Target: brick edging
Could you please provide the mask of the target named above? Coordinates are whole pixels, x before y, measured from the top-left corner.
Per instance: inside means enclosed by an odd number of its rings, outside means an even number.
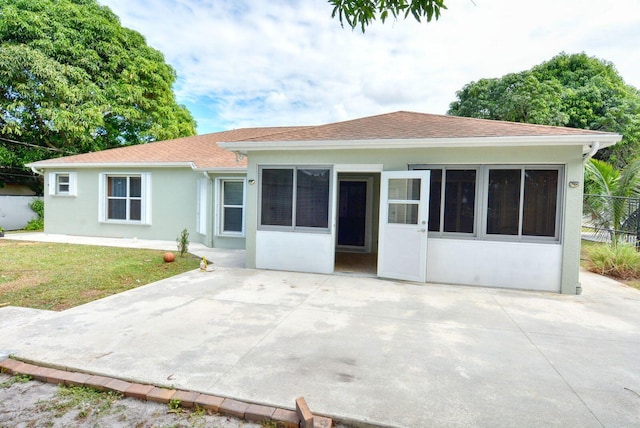
[[[275,422],[279,428],[299,428],[302,422],[298,412],[286,409],[250,403],[223,397],[191,391],[162,388],[154,385],[134,383],[115,378],[63,370],[36,365],[10,358],[0,361],[0,371],[14,375],[18,374],[27,375],[38,381],[71,386],[82,386],[89,387],[102,391],[108,391],[121,392],[124,396],[146,401],[151,401],[166,404],[171,400],[180,400],[180,406],[188,408],[198,406],[204,409],[227,416],[231,416],[257,423],[268,422]],[[332,418],[313,415],[313,428],[331,428],[333,424]]]

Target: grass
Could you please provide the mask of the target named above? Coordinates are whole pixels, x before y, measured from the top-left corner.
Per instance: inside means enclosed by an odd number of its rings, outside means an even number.
[[[608,243],[597,242],[586,240],[582,240],[581,251],[581,266],[586,269],[602,275],[609,276],[625,284],[635,288],[640,289],[640,264],[638,260],[640,257],[636,252],[634,248],[619,248],[626,251],[610,252]],[[617,269],[612,269],[613,265]]]
[[[107,392],[99,391],[89,387],[60,386],[58,390],[57,398],[53,400],[40,403],[41,410],[49,411],[53,411],[56,417],[60,417],[74,409],[78,410],[77,419],[84,419],[92,415],[98,415],[107,413],[112,410],[114,404],[123,398],[122,394],[110,391]]]
[[[163,258],[164,251],[133,249],[79,245],[0,240],[0,307],[9,305],[52,310],[62,310],[72,307],[198,268],[200,259],[188,254],[184,257],[177,257],[173,263],[164,263]]]

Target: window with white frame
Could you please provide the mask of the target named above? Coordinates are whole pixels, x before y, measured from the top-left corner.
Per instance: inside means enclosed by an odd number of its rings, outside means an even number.
[[[435,236],[466,236],[487,239],[542,241],[559,241],[560,209],[562,166],[492,165],[481,165],[479,166],[412,166],[411,169],[427,169],[431,171],[428,231]]]
[[[150,174],[101,174],[100,189],[100,221],[107,222],[127,222],[139,224],[150,224]]]
[[[49,195],[58,196],[76,196],[77,191],[76,180],[76,172],[56,172],[49,174],[49,181],[48,185],[49,189]]]
[[[272,229],[296,231],[329,231],[329,224],[330,185],[332,168],[311,166],[277,167],[265,167],[260,167],[260,217],[259,226],[263,229]]]
[[[219,215],[219,234],[223,235],[240,236],[244,235],[244,211],[245,189],[245,184],[243,179],[219,179],[219,204],[220,208]]]

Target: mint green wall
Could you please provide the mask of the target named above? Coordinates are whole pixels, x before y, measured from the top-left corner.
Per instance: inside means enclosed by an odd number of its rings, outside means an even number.
[[[197,181],[204,174],[195,172],[188,168],[129,168],[45,170],[45,181],[49,178],[48,172],[77,172],[77,196],[73,197],[53,196],[45,195],[45,232],[50,233],[95,236],[169,240],[174,240],[184,227],[189,231],[191,242],[205,242],[206,236],[196,233],[196,215]],[[151,173],[152,203],[152,225],[119,224],[99,223],[98,218],[99,179],[101,172],[110,173]]]
[[[581,146],[565,146],[561,147],[541,146],[542,147],[498,148],[446,148],[377,150],[369,149],[313,151],[267,151],[250,153],[247,178],[256,180],[256,184],[247,186],[247,268],[255,267],[255,240],[257,223],[258,165],[307,164],[321,165],[346,164],[383,164],[383,170],[407,170],[409,164],[544,164],[565,165],[564,201],[562,231],[563,256],[562,277],[562,293],[575,294],[579,284],[578,280],[580,247],[580,227],[582,203],[582,188],[583,172]],[[570,181],[579,181],[579,188],[571,189],[566,184]]]
[[[210,185],[210,189],[208,201],[208,210],[211,215],[208,222],[208,230],[205,245],[212,247],[228,249],[244,249],[246,245],[246,241],[244,237],[232,237],[215,235],[215,223],[218,219],[215,210],[220,200],[219,189],[216,189],[216,179],[242,179],[246,177],[245,173],[240,174],[226,173],[208,173],[211,180]]]

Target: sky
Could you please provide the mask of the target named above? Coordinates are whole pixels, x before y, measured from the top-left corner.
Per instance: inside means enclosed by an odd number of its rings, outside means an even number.
[[[456,100],[456,92],[470,82],[526,70],[561,53],[584,53],[613,63],[627,84],[640,88],[640,0],[617,0],[613,2],[584,0],[444,0],[447,7],[438,21],[417,23],[413,18],[376,22],[363,33],[360,29],[342,28],[337,18],[331,18],[332,6],[325,0],[98,0],[120,17],[122,25],[140,32],[151,46],[162,52],[178,74],[174,88],[178,102],[185,105],[196,119],[199,134],[246,127],[308,125],[317,125],[402,110],[446,115],[450,103]]]

